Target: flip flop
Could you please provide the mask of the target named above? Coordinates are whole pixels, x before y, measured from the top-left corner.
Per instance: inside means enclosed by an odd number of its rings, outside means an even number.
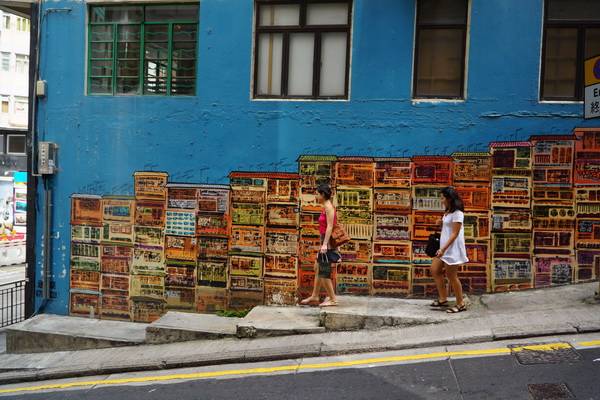
[[[337,301],[327,300],[320,304],[319,303],[319,307],[334,307],[338,305],[338,303]]]
[[[318,297],[316,300],[312,297],[310,297],[308,298],[304,299],[298,303],[301,305],[305,305],[318,304]]]
[[[454,313],[458,313],[466,311],[467,309],[465,304],[464,304],[460,306],[455,306],[446,310],[446,312],[451,314]]]

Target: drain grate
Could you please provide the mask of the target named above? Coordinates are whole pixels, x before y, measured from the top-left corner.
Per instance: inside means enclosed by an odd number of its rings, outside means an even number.
[[[562,342],[560,343],[555,343],[537,344],[533,345],[529,344],[525,345],[510,345],[511,352],[516,358],[518,362],[522,365],[551,364],[570,362],[577,362],[581,360],[581,356],[577,352],[570,344]]]
[[[549,383],[543,384],[529,384],[528,389],[530,396],[532,400],[558,400],[575,399],[575,397],[564,383],[559,384]]]

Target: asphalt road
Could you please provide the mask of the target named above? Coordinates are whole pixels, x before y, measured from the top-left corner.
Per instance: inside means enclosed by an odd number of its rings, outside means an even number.
[[[27,400],[140,400],[271,399],[275,400],[309,399],[313,400],[324,399],[405,399],[410,400],[433,399],[438,400],[453,399],[486,400],[490,399],[515,400],[525,399],[534,400],[574,399],[583,400],[600,399],[600,348],[577,350],[580,359],[569,362],[564,361],[554,364],[521,365],[514,355],[452,359],[371,367],[351,368],[335,368],[327,370],[229,378],[180,381],[175,380],[159,384],[128,383],[117,386],[96,386],[80,390],[65,390],[31,394],[11,394],[10,399]],[[565,383],[574,397],[531,396],[528,384],[559,384]],[[44,384],[36,382],[20,386]],[[138,373],[135,377],[142,377],[145,373]],[[246,368],[257,367],[249,364]]]

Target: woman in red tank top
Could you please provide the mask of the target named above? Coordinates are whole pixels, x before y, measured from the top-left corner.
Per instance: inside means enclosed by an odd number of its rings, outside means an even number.
[[[326,184],[321,184],[317,189],[317,194],[319,202],[323,205],[323,210],[319,218],[319,230],[321,238],[321,245],[317,259],[318,270],[315,279],[313,291],[311,296],[301,301],[300,304],[305,305],[315,304],[319,302],[319,296],[321,285],[325,288],[328,296],[323,303],[318,305],[322,307],[336,306],[338,304],[333,286],[332,277],[332,263],[340,262],[341,257],[337,249],[332,249],[329,245],[331,234],[337,217],[335,209],[331,201],[332,193],[331,187]]]

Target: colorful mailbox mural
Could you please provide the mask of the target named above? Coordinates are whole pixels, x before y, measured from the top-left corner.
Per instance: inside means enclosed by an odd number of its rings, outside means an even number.
[[[600,130],[578,128],[573,135],[533,136],[529,141],[490,143],[489,152],[460,152],[448,156],[380,157],[300,156],[298,173],[274,172],[231,172],[229,185],[172,183],[163,172],[135,172],[134,179],[135,197],[75,194],[72,198],[71,277],[70,314],[93,315],[103,318],[149,322],[170,310],[210,312],[227,309],[246,309],[258,304],[289,305],[310,293],[315,276],[315,258],[319,246],[318,221],[320,210],[314,191],[319,183],[330,183],[334,188],[339,217],[352,239],[340,249],[344,259],[334,272],[334,284],[339,294],[428,297],[435,294],[430,258],[424,253],[429,234],[439,229],[437,222],[443,211],[439,189],[454,184],[465,202],[464,228],[470,262],[460,268],[460,278],[466,291],[476,293],[538,288],[597,279],[600,265]]]

